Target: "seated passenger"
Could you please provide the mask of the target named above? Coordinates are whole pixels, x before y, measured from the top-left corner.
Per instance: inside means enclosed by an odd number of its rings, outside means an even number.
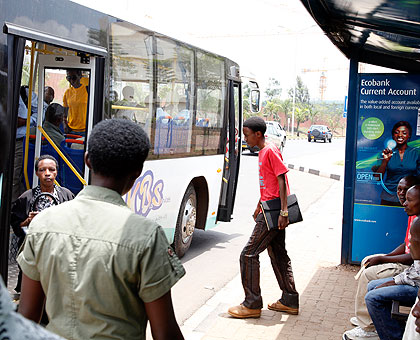
[[[43,126],[43,128],[48,135],[59,148],[61,142],[66,138],[60,129],[60,125],[63,121],[64,117],[64,108],[60,104],[56,103],[51,103],[47,108],[45,115],[45,120]],[[31,128],[31,134],[36,134],[36,128]],[[43,144],[47,144],[48,142],[44,140]]]
[[[149,319],[153,338],[179,340],[183,337],[175,318],[172,305],[171,287],[186,273],[169,244],[162,228],[154,222],[134,213],[120,197],[127,193],[141,174],[150,146],[148,137],[139,125],[124,119],[109,119],[98,123],[92,131],[85,156],[86,165],[91,169],[91,185],[86,186],[73,201],[43,211],[33,221],[26,237],[24,247],[17,260],[24,273],[19,311],[27,318],[38,322],[46,297],[46,311],[50,321],[46,328],[66,338],[77,339],[145,339],[146,326]]]
[[[55,204],[52,198],[46,197],[40,194],[47,193],[51,193],[59,204],[74,198],[73,192],[63,187],[60,187],[54,184],[58,169],[58,162],[53,156],[47,155],[41,155],[35,162],[35,170],[39,180],[39,185],[32,189],[25,191],[16,201],[12,203],[11,212],[11,225],[14,232],[18,239],[18,244],[19,248],[23,244],[26,234],[26,230],[31,223],[34,217],[41,211]],[[17,284],[15,291],[19,293],[21,290],[21,281],[22,275],[20,271]]]
[[[419,218],[414,220],[410,229],[411,238],[410,243],[410,253],[414,261],[412,265],[401,273],[395,276],[372,281],[368,285],[368,292],[365,297],[366,305],[380,339],[386,339],[393,340],[402,339],[404,328],[399,321],[391,318],[391,313],[392,301],[395,300],[406,306],[413,305],[417,296],[420,284],[420,223]],[[409,215],[420,215],[420,184],[410,188],[407,192],[404,207]]]
[[[60,129],[60,126],[63,121],[64,117],[64,109],[61,105],[57,103],[53,103],[48,106],[45,116],[45,121],[43,127],[46,132],[51,138],[57,146],[60,146],[60,143],[66,138]]]
[[[411,224],[416,217],[415,215],[409,215],[406,236],[404,242],[391,252],[385,255],[373,255],[365,257],[360,265],[364,268],[358,280],[358,285],[355,300],[355,317],[351,317],[351,323],[358,327],[345,332],[342,339],[354,339],[377,338],[377,335],[366,307],[365,300],[365,296],[367,292],[367,286],[370,281],[389,277],[401,273],[411,265],[413,261],[409,252],[409,241],[410,237],[409,232]],[[420,183],[420,178],[411,175],[405,177],[400,180],[397,189],[398,198],[403,206],[406,199],[406,192],[412,186]]]

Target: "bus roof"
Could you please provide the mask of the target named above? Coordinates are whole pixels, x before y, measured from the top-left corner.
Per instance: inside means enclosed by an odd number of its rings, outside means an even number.
[[[420,58],[420,3],[416,1],[402,0],[398,1],[390,0],[301,0],[307,10],[327,36],[348,58],[355,58],[362,62],[409,72],[418,71]]]

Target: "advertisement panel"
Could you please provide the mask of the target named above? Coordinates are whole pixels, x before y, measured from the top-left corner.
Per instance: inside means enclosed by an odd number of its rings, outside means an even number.
[[[408,175],[420,175],[420,76],[407,74],[359,74],[359,96],[356,171],[354,201],[352,253],[352,261],[359,262],[367,255],[378,253],[386,253],[392,250],[404,241],[408,218],[398,199],[397,192],[397,186],[400,179]]]

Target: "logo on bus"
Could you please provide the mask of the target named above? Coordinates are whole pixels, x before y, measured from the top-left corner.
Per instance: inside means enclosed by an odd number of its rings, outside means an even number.
[[[145,174],[137,179],[134,184],[132,188],[126,195],[126,202],[129,207],[136,213],[145,217],[148,215],[151,210],[155,210],[159,209],[162,205],[163,201],[163,191],[164,185],[163,180],[159,180],[154,183],[154,176],[152,171],[148,170]]]

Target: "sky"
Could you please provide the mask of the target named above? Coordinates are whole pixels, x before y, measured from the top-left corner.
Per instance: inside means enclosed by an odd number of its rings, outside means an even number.
[[[329,40],[308,13],[299,0],[213,0],[209,1],[183,0],[170,1],[166,0],[73,0],[73,1],[196,46],[229,58],[240,65],[241,75],[255,78],[263,91],[268,85],[270,77],[279,80],[282,88],[282,98],[286,98],[288,89],[292,87],[298,74],[308,87],[311,98],[315,100],[320,99],[319,85],[322,71],[326,77],[326,89],[324,93],[324,100],[336,100],[343,101],[347,93],[349,61]]]

